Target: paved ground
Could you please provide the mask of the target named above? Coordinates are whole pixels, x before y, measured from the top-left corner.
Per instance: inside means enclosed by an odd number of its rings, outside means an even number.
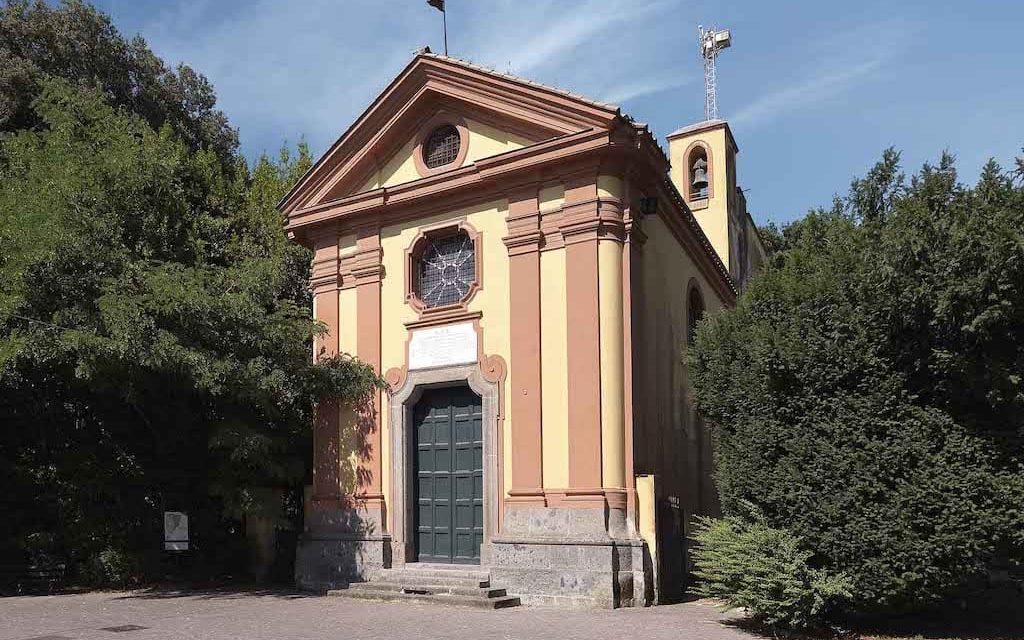
[[[72,640],[93,639],[116,640],[219,640],[230,639],[305,640],[324,639],[341,640],[458,638],[462,640],[549,638],[561,640],[637,639],[642,638],[682,640],[752,640],[753,636],[721,623],[726,618],[711,604],[700,602],[644,609],[588,612],[520,607],[492,612],[421,604],[360,602],[346,599],[274,592],[224,592],[186,593],[159,591],[155,592],[101,593],[52,596],[0,598],[0,640]],[[143,629],[117,632],[102,628],[136,624]]]

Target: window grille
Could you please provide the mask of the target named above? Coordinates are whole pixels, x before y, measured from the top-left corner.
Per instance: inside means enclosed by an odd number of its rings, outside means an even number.
[[[458,130],[453,125],[442,125],[433,131],[428,138],[424,147],[424,162],[428,168],[433,169],[453,163],[458,158],[461,142]]]
[[[430,308],[457,303],[467,295],[476,278],[475,265],[475,244],[464,231],[454,234],[432,239],[428,243],[418,261],[416,294],[426,307]]]

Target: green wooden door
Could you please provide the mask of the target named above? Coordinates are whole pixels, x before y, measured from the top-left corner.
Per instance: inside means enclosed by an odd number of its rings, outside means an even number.
[[[480,547],[483,537],[483,470],[482,415],[480,398],[467,387],[452,387],[427,390],[414,409],[414,435],[413,442],[415,466],[415,522],[417,557],[422,562],[480,564]]]

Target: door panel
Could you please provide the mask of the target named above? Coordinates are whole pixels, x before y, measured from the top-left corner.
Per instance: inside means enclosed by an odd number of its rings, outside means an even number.
[[[432,562],[479,564],[479,548],[483,538],[483,514],[482,415],[480,398],[465,386],[427,390],[417,404],[414,413],[415,505],[415,525],[418,560]]]

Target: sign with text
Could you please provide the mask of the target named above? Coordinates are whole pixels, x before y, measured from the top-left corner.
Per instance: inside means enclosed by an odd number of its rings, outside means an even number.
[[[409,369],[411,370],[471,363],[477,361],[477,334],[471,322],[414,330],[409,343]]]
[[[170,551],[185,551],[189,549],[189,537],[188,514],[181,512],[164,512],[164,549]]]

